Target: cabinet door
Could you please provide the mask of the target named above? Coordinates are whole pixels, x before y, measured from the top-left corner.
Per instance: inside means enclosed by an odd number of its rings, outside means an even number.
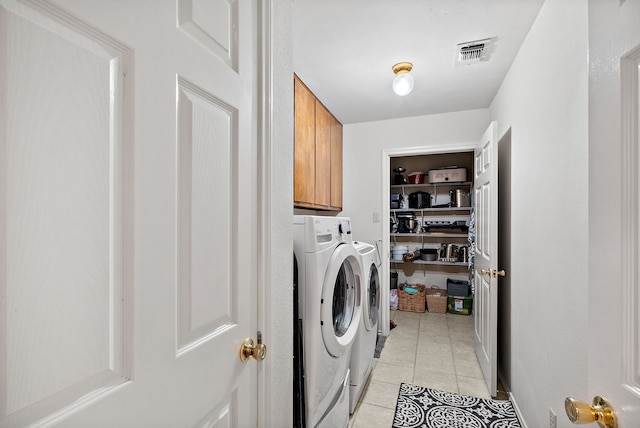
[[[315,110],[316,102],[315,97],[307,87],[294,77],[294,107],[295,113],[294,128],[294,136],[295,140],[294,149],[294,201],[297,206],[313,206],[315,199],[315,179],[316,175],[315,166]]]
[[[342,146],[343,142],[343,129],[342,125],[335,117],[331,116],[331,203],[330,201],[331,207],[338,210],[342,209],[342,176],[343,158],[342,160],[343,150]]]
[[[315,203],[320,206],[327,207],[331,204],[331,172],[332,168],[331,161],[331,121],[333,118],[331,114],[320,102],[316,100],[316,120],[315,137],[316,141],[315,152]]]

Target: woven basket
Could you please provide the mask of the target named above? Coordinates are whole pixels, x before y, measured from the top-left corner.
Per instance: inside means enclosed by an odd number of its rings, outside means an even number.
[[[445,314],[447,311],[447,295],[446,290],[440,288],[436,286],[431,286],[431,288],[425,290],[426,298],[427,310],[431,313],[438,313]]]
[[[418,293],[412,294],[408,293],[400,288],[398,291],[398,309],[401,311],[406,311],[424,313],[425,311],[425,291],[426,287],[422,284],[411,284],[411,287],[419,290]],[[445,308],[446,306],[446,296],[445,298]]]

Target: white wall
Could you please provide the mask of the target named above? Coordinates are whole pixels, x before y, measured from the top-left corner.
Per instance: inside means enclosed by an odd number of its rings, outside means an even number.
[[[571,426],[564,414],[563,402],[566,396],[586,397],[587,368],[588,192],[588,48],[587,3],[581,0],[547,0],[491,106],[491,117],[499,122],[501,135],[510,127],[512,144],[511,267],[511,385],[513,396],[529,427],[548,426],[549,406],[558,414],[558,426]]]
[[[489,113],[487,109],[476,110],[345,125],[343,129],[343,210],[341,215],[350,217],[354,239],[372,243],[379,243],[383,261],[387,259],[389,240],[383,238],[384,232],[388,233],[388,212],[384,213],[384,206],[388,207],[388,201],[383,204],[383,195],[389,195],[388,187],[390,183],[389,156],[390,152],[411,152],[411,154],[420,154],[430,149],[448,147],[453,151],[472,147],[482,135],[489,123]],[[389,307],[389,294],[383,291],[389,288],[389,263],[383,263],[380,274],[382,291],[381,298],[381,307]],[[403,270],[399,276],[398,281],[422,282],[423,274],[417,271],[410,277],[405,277]],[[382,313],[380,325],[384,334],[388,334],[388,315]],[[446,287],[446,275],[440,275],[439,279],[431,284]],[[380,222],[373,221],[374,213],[378,215]]]
[[[366,240],[382,239],[382,224],[373,221],[373,213],[382,213],[382,151],[387,149],[467,143],[477,141],[492,119],[498,120],[501,136],[511,128],[512,153],[511,210],[512,215],[511,268],[512,300],[511,386],[514,398],[529,427],[548,426],[549,407],[558,415],[558,426],[571,426],[564,415],[563,403],[566,396],[586,397],[587,345],[588,142],[587,4],[580,0],[547,0],[489,110],[480,110],[349,125],[344,126],[344,206],[342,215],[351,217],[354,238]]]
[[[381,221],[384,217],[382,210],[383,181],[382,172],[383,150],[406,148],[427,148],[432,146],[471,144],[478,141],[489,124],[489,113],[487,109],[468,111],[345,125],[343,129],[343,210],[341,214],[352,219],[353,238],[368,241],[382,240],[382,222],[373,222],[373,213],[379,213]]]

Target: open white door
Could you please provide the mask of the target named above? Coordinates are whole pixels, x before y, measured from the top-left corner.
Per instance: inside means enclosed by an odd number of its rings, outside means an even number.
[[[474,283],[475,289],[473,310],[475,319],[474,338],[475,351],[491,396],[496,396],[497,388],[497,319],[498,249],[498,176],[497,124],[494,120],[490,125],[480,141],[474,153],[475,164],[474,183],[475,240],[474,257]]]
[[[258,218],[256,118],[256,2],[249,0],[196,1],[182,0],[127,1],[80,0],[24,1],[0,0],[0,304],[0,426],[154,427],[257,426],[257,361],[240,362],[239,351],[244,338],[256,339]]]
[[[637,24],[640,20],[640,1],[613,2],[589,1],[590,92],[589,97],[589,288],[588,330],[589,334],[588,395],[571,397],[589,404],[597,396],[607,398],[616,414],[619,427],[640,427],[640,175],[640,28]],[[601,202],[600,195],[613,189],[618,189],[606,203]],[[566,395],[574,394],[567,384]]]

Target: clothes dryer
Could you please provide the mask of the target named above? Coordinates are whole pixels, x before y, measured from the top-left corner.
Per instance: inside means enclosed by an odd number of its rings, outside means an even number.
[[[356,337],[361,319],[362,277],[360,257],[352,243],[350,219],[343,217],[294,216],[294,258],[297,264],[298,317],[295,321],[301,333],[302,349],[294,353],[294,372],[302,373],[302,381],[294,385],[294,396],[304,397],[304,419],[307,427],[347,427],[349,418],[349,368],[352,344]],[[303,388],[302,392],[295,392],[295,388]]]
[[[353,413],[376,362],[374,357],[378,332],[378,323],[380,304],[380,284],[379,271],[382,264],[376,247],[370,244],[361,242],[354,242],[354,245],[360,256],[363,275],[362,288],[363,301],[362,308],[362,316],[358,333],[353,345],[350,366],[350,413]]]

